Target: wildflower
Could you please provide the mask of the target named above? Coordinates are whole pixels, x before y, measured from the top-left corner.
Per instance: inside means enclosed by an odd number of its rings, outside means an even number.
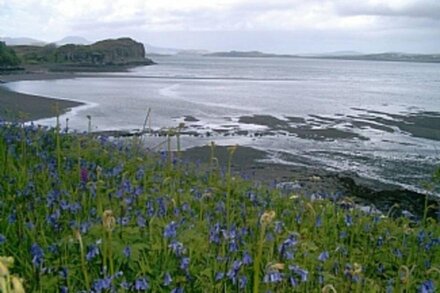
[[[327,260],[329,258],[329,254],[328,251],[326,251],[322,252],[318,257],[318,260],[323,262]]]
[[[134,287],[137,291],[146,291],[148,289],[149,285],[146,279],[144,278],[139,278],[137,279],[136,279]]]
[[[222,272],[217,272],[215,275],[215,281],[217,281],[217,282],[223,279],[225,274]]]
[[[244,265],[248,265],[252,263],[252,258],[248,252],[245,252],[243,256],[243,257],[242,261]]]
[[[125,246],[127,247],[124,247],[123,252],[124,256],[127,258],[129,258],[131,255],[131,248],[129,246]]]
[[[186,251],[186,250],[183,244],[180,242],[173,240],[169,245],[168,247],[178,256],[179,256],[183,255]]]
[[[25,293],[25,291],[23,285],[23,280],[15,276],[12,276],[11,281],[13,289],[12,292],[17,293]]]
[[[234,261],[232,266],[230,270],[226,274],[229,279],[235,284],[238,273],[242,265],[242,262],[237,260],[235,261]]]
[[[33,263],[35,267],[39,267],[42,265],[44,258],[44,252],[43,250],[38,244],[34,243],[33,245],[32,243],[31,249],[32,263]]]
[[[318,215],[316,219],[315,226],[316,228],[320,228],[322,225],[322,220],[320,215]]]
[[[140,214],[137,218],[137,223],[138,227],[143,228],[147,227],[146,226],[146,219],[141,215]]]
[[[264,225],[267,225],[271,223],[275,217],[276,215],[275,211],[270,211],[268,212],[264,212],[260,218],[260,223]]]
[[[180,287],[176,287],[178,288],[174,288],[170,293],[184,293],[184,289]]]
[[[111,278],[104,278],[102,279],[98,279],[95,281],[94,282],[92,287],[93,287],[94,292],[100,292],[104,291],[108,289],[110,289],[112,280]]]
[[[247,281],[247,277],[245,276],[240,276],[239,279],[239,287],[240,289],[244,289],[246,287]]]
[[[112,231],[115,227],[116,221],[112,211],[110,210],[105,210],[103,213],[102,219],[102,223],[104,227],[107,231]]]
[[[2,234],[0,234],[0,245],[4,244],[6,241],[6,237]]]
[[[164,276],[163,282],[164,286],[169,286],[172,282],[172,278],[171,276],[167,271]]]
[[[347,226],[351,226],[353,224],[353,220],[351,215],[346,214],[344,218],[344,221]]]
[[[163,234],[165,238],[172,238],[176,237],[177,231],[177,224],[173,221],[167,225],[164,230],[164,234]]]
[[[436,292],[435,289],[436,289],[433,281],[431,280],[427,280],[421,284],[419,288],[419,292],[424,293],[432,293]]]
[[[183,270],[187,271],[189,267],[190,259],[188,257],[184,257],[181,261],[180,268]]]
[[[306,282],[308,278],[308,271],[303,269],[296,265],[289,265],[289,269],[294,273],[301,277],[301,281],[304,282]]]
[[[277,283],[282,282],[283,278],[282,273],[281,273],[277,270],[273,270],[268,272],[267,272],[263,279],[263,282],[266,283]]]
[[[87,261],[91,261],[92,260],[97,256],[99,255],[99,249],[97,245],[91,245],[91,247],[90,245],[87,253],[86,256]]]

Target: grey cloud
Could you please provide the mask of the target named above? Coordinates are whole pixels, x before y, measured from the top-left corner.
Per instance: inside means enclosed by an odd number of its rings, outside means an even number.
[[[355,3],[351,1],[337,1],[335,4],[336,12],[341,16],[358,16],[363,15],[368,16],[394,16],[399,17],[422,18],[428,18],[436,20],[440,20],[440,1],[436,0],[422,0],[418,1],[414,1],[400,7],[393,7],[385,1],[377,4],[361,3]]]

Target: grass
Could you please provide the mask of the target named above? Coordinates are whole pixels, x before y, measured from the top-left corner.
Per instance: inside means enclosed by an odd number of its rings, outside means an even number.
[[[2,125],[0,129],[0,254],[0,283],[3,291],[20,292],[20,283],[29,292],[74,292],[82,291],[107,292],[141,291],[164,292],[434,292],[440,285],[440,225],[432,218],[416,220],[403,217],[391,218],[354,209],[349,198],[340,199],[332,196],[312,201],[234,177],[229,168],[223,173],[216,167],[214,147],[209,170],[180,161],[178,153],[173,159],[166,152],[155,154],[140,151],[136,141],[96,138],[83,134],[61,134],[54,129]],[[230,161],[235,150],[230,148]]]

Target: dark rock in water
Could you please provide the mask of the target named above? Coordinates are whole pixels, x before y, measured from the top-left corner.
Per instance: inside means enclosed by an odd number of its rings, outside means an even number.
[[[394,210],[397,216],[399,216],[405,211],[409,211],[413,214],[421,218],[423,215],[425,207],[425,202],[426,196],[409,190],[396,188],[390,189],[374,189],[362,184],[358,183],[355,177],[350,177],[340,174],[339,173],[338,179],[345,188],[349,194],[362,200],[366,203],[372,204],[384,212],[389,211],[393,206],[397,204]],[[438,211],[440,207],[438,199],[433,198],[432,196],[428,196],[428,206],[434,207],[428,211],[428,216],[437,219],[436,211]]]
[[[196,122],[200,121],[200,120],[190,115],[186,115],[188,116],[183,116],[185,117],[184,120],[186,122]]]

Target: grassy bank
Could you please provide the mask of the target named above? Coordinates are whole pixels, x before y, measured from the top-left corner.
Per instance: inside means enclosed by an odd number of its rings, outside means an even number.
[[[434,219],[425,216],[420,219],[394,218],[353,209],[349,198],[337,199],[333,196],[311,201],[233,177],[229,167],[236,148],[229,148],[229,159],[225,162],[217,162],[214,148],[206,170],[180,161],[178,153],[146,153],[140,149],[136,139],[111,141],[77,134],[61,135],[57,131],[32,127],[0,126],[0,247],[1,265],[0,286],[21,283],[30,292],[75,292],[84,290],[96,292],[123,291],[180,292],[335,292],[415,292],[434,292],[440,285],[440,227]]]

